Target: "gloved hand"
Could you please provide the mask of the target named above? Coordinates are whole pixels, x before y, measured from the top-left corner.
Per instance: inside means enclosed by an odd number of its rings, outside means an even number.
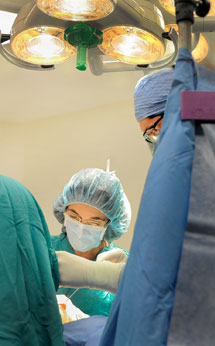
[[[128,257],[122,249],[118,248],[119,249],[115,249],[108,251],[106,251],[98,255],[96,260],[97,262],[108,261],[115,263],[126,263]]]
[[[60,285],[67,287],[79,287],[99,289],[111,292],[112,293],[116,293],[125,265],[125,263],[113,263],[106,261],[101,262],[97,262],[91,261],[64,251],[56,251],[56,253],[58,260],[60,280]]]

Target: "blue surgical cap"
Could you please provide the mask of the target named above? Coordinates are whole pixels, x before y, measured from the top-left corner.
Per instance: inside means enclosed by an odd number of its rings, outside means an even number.
[[[170,91],[173,78],[173,68],[167,68],[154,72],[141,78],[138,82],[135,88],[134,96],[134,100],[135,116],[138,122],[139,121],[146,118],[149,116],[159,114],[165,111],[166,104],[167,98]]]
[[[75,174],[65,186],[62,192],[54,202],[54,214],[59,222],[62,224],[64,223],[64,212],[67,206],[73,203],[81,203],[89,205],[98,209],[110,220],[104,238],[109,242],[120,237],[124,233],[126,232],[129,226],[131,218],[131,211],[130,204],[124,192],[120,181],[113,172],[109,173],[97,168],[88,168],[82,170]],[[63,226],[63,231],[66,231]]]

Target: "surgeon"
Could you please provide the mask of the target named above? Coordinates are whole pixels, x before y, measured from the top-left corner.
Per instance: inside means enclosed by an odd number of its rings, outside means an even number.
[[[188,220],[188,230],[192,232],[197,232],[202,233],[202,229],[207,228],[213,234],[215,229],[214,214],[214,196],[215,192],[213,188],[215,175],[214,154],[215,142],[214,144],[215,132],[215,124],[205,122],[195,121],[195,152],[193,164],[193,168],[191,189],[190,204]],[[134,93],[134,107],[136,120],[138,121],[144,137],[150,148],[153,155],[159,144],[159,137],[162,126],[164,114],[169,93],[172,85],[174,68],[166,68],[152,73],[141,78],[136,85]],[[210,91],[215,91],[215,72],[209,68],[196,62],[195,67],[198,75],[197,90]],[[171,135],[174,137],[174,133]]]
[[[162,126],[163,118],[167,100],[171,87],[173,79],[173,68],[167,68],[154,72],[141,78],[138,82],[135,88],[134,95],[134,100],[135,116],[143,133],[143,137],[148,143],[152,153],[154,153],[156,146],[158,142],[160,131]]]
[[[115,293],[124,267],[124,263],[113,263],[109,261],[93,262],[63,251],[55,252],[52,247],[48,228],[41,209],[32,195],[24,186],[14,179],[0,175],[0,280],[1,284],[0,295],[0,345],[9,346],[13,345],[32,346],[64,346],[63,329],[56,299],[56,291],[59,285],[66,285],[72,287],[87,287],[107,290]]]
[[[96,168],[86,168],[74,174],[54,203],[54,214],[59,222],[63,225],[60,235],[52,236],[52,244],[56,251],[65,251],[87,259],[91,261],[99,261],[126,262],[128,253],[114,244],[113,240],[118,239],[127,231],[130,223],[131,215],[130,205],[121,185],[120,181],[113,172],[105,172],[104,170]],[[70,298],[72,303],[88,315],[101,315],[108,316],[115,295],[105,291],[94,290],[86,288],[80,288],[76,290],[68,287],[63,287],[58,290],[57,294],[63,294]]]
[[[213,293],[214,279],[211,275],[214,258],[214,251],[210,251],[210,246],[214,248],[214,244],[212,239],[215,232],[214,205],[215,187],[214,189],[215,171],[215,124],[199,121],[195,121],[195,152],[192,167],[191,189],[189,203],[189,210],[183,249],[182,261],[181,261],[174,308],[171,323],[171,327],[169,335],[169,344],[191,344],[200,345],[205,344],[209,345],[213,343],[211,336],[213,332],[213,323],[204,323],[205,320],[205,314],[214,316],[214,310],[210,309]],[[135,115],[145,138],[151,149],[154,155],[155,150],[159,157],[159,148],[162,143],[162,138],[159,143],[159,137],[164,138],[166,132],[161,133],[163,118],[163,114],[169,101],[167,102],[173,79],[173,69],[169,68],[154,72],[140,79],[135,87],[134,97]],[[196,90],[211,91],[215,92],[215,72],[201,64],[195,63],[196,72],[198,77]],[[186,78],[186,68],[181,75],[181,79],[188,83],[193,79]],[[175,116],[173,108],[168,111],[168,122]],[[173,89],[180,85],[180,73],[175,83]],[[172,131],[172,140],[170,143],[171,147],[175,141],[175,135]],[[203,288],[203,282],[207,282],[207,294]],[[190,58],[185,56],[182,61],[189,61]],[[198,267],[197,272],[193,271],[194,266]],[[181,104],[177,105],[177,99],[175,103],[179,110]],[[162,166],[160,162],[160,170],[162,170]],[[189,329],[189,336],[186,334]],[[184,125],[190,121],[185,121]],[[190,316],[195,316],[191,320]],[[214,317],[206,319],[208,321]],[[173,98],[170,102],[174,103]],[[165,125],[167,129],[167,121]],[[195,265],[199,262],[198,266]]]

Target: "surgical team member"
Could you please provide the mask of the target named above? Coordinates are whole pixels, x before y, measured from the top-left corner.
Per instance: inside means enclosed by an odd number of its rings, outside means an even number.
[[[75,174],[65,186],[62,192],[54,203],[54,214],[59,222],[62,224],[62,230],[60,234],[56,236],[52,236],[52,243],[55,250],[62,251],[62,250],[93,261],[106,260],[116,262],[125,262],[127,257],[128,253],[117,246],[112,242],[126,232],[129,226],[131,217],[131,212],[130,205],[121,185],[120,181],[113,172],[109,173],[97,168],[88,168],[82,170]],[[115,295],[108,292],[84,288],[76,290],[67,287],[63,287],[58,290],[57,294],[64,294],[71,299],[72,303],[88,315],[103,315],[108,316]]]
[[[190,344],[198,345],[214,343],[210,333],[213,331],[213,323],[207,323],[214,319],[214,310],[210,309],[211,305],[211,294],[214,298],[214,282],[211,281],[211,274],[214,261],[214,256],[215,252],[210,250],[210,246],[214,246],[212,239],[215,233],[214,203],[215,191],[215,124],[210,122],[195,121],[195,152],[192,165],[192,175],[188,219],[185,236],[178,280],[174,308],[171,323],[171,328],[169,336],[169,344]],[[142,131],[145,139],[152,148],[153,153],[156,148],[162,123],[162,115],[165,110],[168,96],[173,79],[173,69],[163,69],[145,76],[139,80],[135,88],[134,97],[135,115]],[[195,62],[196,67],[197,77],[195,88],[199,91],[215,91],[215,71]],[[174,84],[174,88],[179,84],[186,81],[186,77],[177,75]],[[181,52],[185,63],[190,62],[190,57]],[[201,111],[204,115],[204,107],[202,103]],[[172,133],[172,140],[171,146],[174,141],[174,133]],[[195,267],[199,268],[196,272],[191,269]],[[204,286],[204,282],[208,282],[205,290]],[[206,323],[203,315],[207,315]],[[188,90],[189,88],[190,75],[188,81]],[[184,159],[188,153],[184,152]],[[190,316],[195,316],[195,318],[190,319]],[[189,335],[185,333],[189,329]],[[171,115],[175,116],[174,111]],[[208,317],[211,313],[212,318]],[[195,266],[198,261],[199,265]],[[199,324],[199,328],[195,327]],[[207,335],[209,339],[206,341]],[[177,108],[178,103],[176,99]]]
[[[56,290],[60,284],[75,287],[88,287],[108,290],[116,292],[124,265],[123,263],[99,262],[93,262],[77,256],[61,251],[55,253],[52,247],[48,228],[42,212],[34,197],[24,186],[14,179],[0,175],[0,280],[1,284],[0,295],[0,345],[5,346],[17,345],[28,346],[64,346],[63,329],[56,299]]]
[[[154,72],[141,78],[138,82],[135,88],[134,95],[134,100],[135,116],[137,121],[138,121],[144,137],[149,144],[152,153],[154,153],[155,148],[158,141],[159,135],[162,125],[163,118],[167,100],[171,87],[173,79],[174,68],[166,68],[161,70]]]

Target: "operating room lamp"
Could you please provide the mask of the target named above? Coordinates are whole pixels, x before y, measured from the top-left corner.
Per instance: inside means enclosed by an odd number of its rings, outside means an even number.
[[[75,45],[74,38],[65,37],[64,31],[77,25],[88,25],[91,31],[96,30],[102,34],[102,38],[97,40],[98,46],[88,45],[86,49],[92,47],[88,52],[88,62],[92,72],[97,75],[104,72],[140,70],[149,71],[173,64],[177,55],[177,39],[174,10],[174,0],[153,0],[149,1],[139,0],[37,0],[27,3],[27,0],[19,0],[25,4],[21,9],[12,27],[10,44],[0,45],[0,53],[11,62],[19,66],[37,70],[54,68],[55,65],[71,58],[79,52],[80,46]],[[211,0],[211,9],[209,15],[203,19],[197,17],[193,26],[193,49],[192,53],[196,61],[204,63],[207,59],[214,60],[213,49],[208,48],[213,46],[214,37],[209,32],[215,31],[215,0]],[[15,0],[9,0],[17,7]],[[8,0],[4,0],[5,5]]]
[[[148,69],[156,69],[169,64],[173,63],[177,54],[177,36],[173,30],[169,35],[170,41],[163,37],[165,32],[165,26],[161,11],[155,6],[148,1],[142,0],[127,0],[109,1],[109,6],[103,5],[104,12],[103,14],[100,6],[98,20],[93,12],[87,15],[86,9],[96,9],[96,5],[100,5],[105,1],[95,0],[81,0],[77,3],[85,5],[83,12],[73,5],[78,1],[68,0],[56,1],[58,8],[54,7],[55,1],[44,1],[37,0],[37,7],[35,2],[30,2],[24,5],[17,16],[11,31],[10,46],[5,47],[4,53],[10,55],[10,62],[15,54],[16,64],[19,60],[28,68],[51,66],[69,59],[76,54],[76,48],[66,41],[64,35],[64,30],[69,27],[83,23],[87,23],[91,27],[102,32],[103,40],[97,47],[89,50],[88,61],[91,69],[94,74],[99,74],[103,71],[120,70],[131,70],[143,68]],[[62,9],[66,10],[66,16],[62,17]],[[94,1],[94,7],[89,4]],[[69,8],[65,7],[69,4]]]

